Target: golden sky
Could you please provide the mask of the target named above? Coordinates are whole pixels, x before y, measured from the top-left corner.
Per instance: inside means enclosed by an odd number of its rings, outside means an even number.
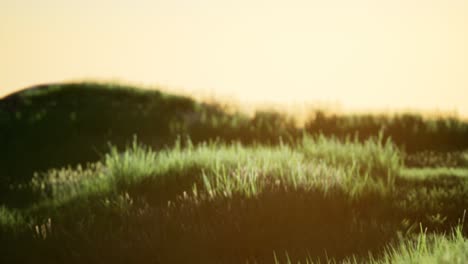
[[[468,0],[462,0],[198,0],[0,0],[0,96],[34,84],[81,79],[120,80],[138,84],[167,86],[195,92],[203,91],[248,102],[306,102],[341,103],[343,107],[351,109],[407,109],[457,111],[464,116],[468,116]]]

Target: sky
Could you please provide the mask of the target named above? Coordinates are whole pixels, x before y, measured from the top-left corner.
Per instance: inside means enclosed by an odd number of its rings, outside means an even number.
[[[0,97],[34,84],[78,80],[115,80],[148,86],[161,86],[183,90],[190,93],[204,93],[250,103],[266,102],[277,103],[295,103],[314,102],[338,104],[347,109],[373,110],[402,109],[457,112],[463,116],[468,116],[468,0],[264,0],[60,0],[0,0]]]

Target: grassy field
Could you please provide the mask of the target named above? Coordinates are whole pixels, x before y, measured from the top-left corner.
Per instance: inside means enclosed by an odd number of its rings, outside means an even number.
[[[218,105],[199,103],[184,97],[167,95],[159,92],[93,84],[74,84],[34,89],[0,100],[1,153],[0,240],[0,262],[5,263],[360,263],[466,263],[468,259],[467,227],[465,216],[468,205],[468,160],[466,151],[468,124],[456,119],[424,119],[418,116],[336,116],[317,113],[301,127],[291,118],[276,112],[260,112],[253,116],[228,112]]]

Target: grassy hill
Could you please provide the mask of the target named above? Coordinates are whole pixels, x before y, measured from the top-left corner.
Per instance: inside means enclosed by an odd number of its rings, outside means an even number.
[[[18,192],[30,194],[36,199],[25,209],[0,208],[0,245],[3,250],[0,259],[6,263],[99,263],[103,262],[122,263],[270,263],[303,263],[307,261],[348,261],[352,263],[394,263],[397,259],[404,263],[418,263],[424,259],[439,263],[441,258],[450,263],[468,260],[464,250],[468,245],[464,237],[467,229],[463,219],[468,205],[468,169],[405,169],[399,151],[391,142],[384,143],[377,138],[361,143],[354,141],[343,142],[323,137],[313,139],[307,136],[294,146],[244,146],[240,143],[228,144],[217,143],[193,145],[187,141],[184,148],[179,143],[173,148],[157,152],[135,143],[124,152],[113,149],[99,162],[83,167],[54,170],[35,178]],[[454,237],[447,236],[453,231]]]
[[[98,160],[108,149],[109,141],[121,149],[135,136],[144,144],[157,149],[168,146],[174,142],[177,137],[190,137],[194,143],[217,139],[224,142],[235,140],[247,144],[257,143],[270,144],[278,144],[280,140],[287,143],[294,142],[304,134],[321,134],[340,138],[355,137],[364,140],[382,131],[384,138],[391,137],[395,143],[409,153],[428,151],[435,153],[461,151],[468,148],[468,123],[452,118],[426,119],[416,115],[377,116],[369,115],[327,115],[322,112],[311,113],[311,117],[303,127],[298,127],[292,118],[280,113],[271,111],[259,111],[252,117],[239,113],[227,113],[220,105],[197,102],[188,97],[171,95],[158,91],[111,84],[85,83],[41,85],[6,97],[0,100],[0,143],[2,147],[0,173],[3,182],[29,180],[33,172]],[[456,164],[457,157],[446,157],[442,154],[442,158]]]
[[[377,116],[367,115],[336,116],[315,111],[303,126],[298,126],[292,118],[278,112],[260,111],[253,116],[229,112],[219,105],[197,102],[189,98],[124,86],[89,83],[76,83],[36,87],[7,97],[0,101],[0,249],[0,262],[5,263],[254,263],[302,263],[343,261],[347,263],[463,263],[468,262],[465,215],[468,204],[468,167],[466,150],[468,146],[468,124],[455,118],[426,119],[416,115]]]

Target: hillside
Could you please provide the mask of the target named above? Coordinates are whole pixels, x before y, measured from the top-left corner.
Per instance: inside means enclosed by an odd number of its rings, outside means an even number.
[[[311,113],[311,118],[300,128],[292,118],[280,113],[271,111],[259,111],[251,117],[241,113],[227,113],[220,105],[197,102],[188,97],[171,95],[155,90],[145,90],[134,87],[112,84],[86,83],[70,83],[37,86],[0,99],[0,144],[2,148],[0,155],[0,190],[7,190],[9,184],[29,182],[34,172],[42,172],[49,169],[97,161],[108,151],[110,142],[122,150],[135,136],[142,143],[155,149],[167,148],[179,137],[184,138],[188,137],[195,143],[210,140],[229,142],[234,140],[247,144],[259,143],[266,144],[292,143],[301,138],[303,134],[321,134],[340,138],[353,137],[364,140],[383,131],[384,138],[389,137],[402,149],[409,153],[430,152],[431,159],[425,153],[422,158],[417,155],[408,159],[409,163],[426,165],[437,161],[456,166],[465,163],[458,152],[468,148],[468,124],[453,118],[425,119],[417,115],[374,116],[370,115],[328,115],[322,112]]]
[[[58,167],[96,160],[101,157],[103,152],[107,151],[109,141],[121,147],[132,140],[133,135],[137,135],[144,142],[153,146],[163,146],[179,132],[177,127],[186,117],[188,113],[193,113],[199,105],[188,98],[168,95],[157,91],[144,91],[129,87],[99,85],[95,84],[68,84],[62,85],[41,86],[8,96],[0,101],[0,129],[2,150],[1,159],[4,163],[0,172],[2,176],[9,175],[10,180],[15,180],[29,179],[34,171],[42,171],[52,167]],[[29,164],[24,166],[19,164]]]
[[[0,263],[289,263],[465,263],[468,259],[466,211],[468,207],[468,123],[452,118],[427,119],[417,115],[335,115],[314,111],[306,124],[298,125],[292,117],[273,111],[258,111],[253,116],[225,110],[221,105],[198,102],[188,97],[118,85],[90,83],[74,83],[38,86],[0,99],[0,235]]]
[[[392,142],[376,138],[369,139],[364,143],[306,136],[294,145],[262,146],[244,146],[239,142],[227,143],[206,143],[195,146],[190,142],[177,142],[173,148],[156,152],[135,142],[122,153],[113,147],[99,162],[83,167],[51,170],[15,191],[33,198],[24,209],[0,206],[0,247],[4,250],[0,256],[0,262],[9,263],[248,263],[332,263],[339,261],[353,263],[465,263],[468,243],[464,218],[468,204],[468,169],[408,169],[403,166],[401,154]]]

